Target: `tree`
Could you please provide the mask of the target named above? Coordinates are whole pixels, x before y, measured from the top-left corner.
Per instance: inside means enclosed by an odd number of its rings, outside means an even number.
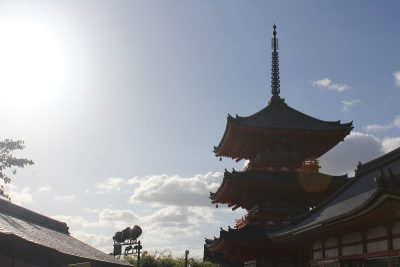
[[[184,257],[174,258],[169,249],[157,251],[150,253],[147,251],[143,251],[140,260],[140,267],[185,267],[185,261]],[[202,262],[201,260],[190,258],[188,261],[188,266],[195,267],[219,267],[220,265],[208,262]],[[125,261],[133,265],[133,266],[137,266],[137,261],[135,257],[129,256],[124,258]]]
[[[18,158],[12,155],[15,150],[21,150],[25,148],[24,142],[20,140],[14,141],[10,139],[6,139],[0,142],[0,177],[3,181],[0,187],[0,196],[5,198],[11,200],[9,195],[5,191],[4,185],[10,183],[12,179],[9,177],[8,170],[11,174],[15,174],[18,168],[22,168],[27,165],[31,165],[35,163],[33,161],[25,158]]]

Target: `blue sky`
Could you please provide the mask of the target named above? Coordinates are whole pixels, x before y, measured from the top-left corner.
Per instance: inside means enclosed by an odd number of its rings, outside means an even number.
[[[215,191],[222,179],[220,172],[234,167],[239,170],[244,164],[215,158],[212,151],[224,132],[227,114],[246,116],[256,112],[265,106],[270,96],[270,77],[272,24],[276,22],[280,44],[281,94],[289,105],[307,114],[326,120],[353,121],[355,127],[351,136],[321,159],[322,171],[333,174],[352,173],[358,161],[365,162],[400,145],[400,114],[397,104],[400,100],[399,1],[172,1],[0,1],[0,121],[3,127],[1,138],[24,139],[27,146],[21,155],[31,158],[36,164],[18,172],[9,188],[15,202],[39,212],[68,222],[72,234],[105,251],[111,250],[113,232],[137,223],[144,228],[143,241],[145,249],[169,248],[178,256],[188,249],[195,255],[200,255],[204,238],[218,234],[220,226],[234,225],[234,219],[240,217],[244,211],[234,213],[224,208],[215,209],[208,201],[208,191]]]

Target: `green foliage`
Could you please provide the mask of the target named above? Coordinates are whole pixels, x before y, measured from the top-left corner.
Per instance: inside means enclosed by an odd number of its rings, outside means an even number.
[[[31,160],[23,158],[17,158],[12,155],[15,150],[21,150],[25,148],[24,142],[20,140],[14,141],[10,139],[6,139],[0,142],[0,177],[3,181],[3,184],[0,185],[0,197],[6,198],[10,200],[10,196],[5,192],[4,184],[10,183],[11,179],[7,173],[7,170],[10,170],[12,174],[16,174],[16,168],[22,168],[27,165],[31,165],[35,163]]]
[[[185,267],[185,261],[184,256],[177,258],[172,257],[171,252],[167,250],[157,251],[153,253],[149,253],[148,251],[143,251],[141,254],[140,267]],[[220,265],[215,264],[208,262],[204,262],[191,258],[188,261],[188,266],[193,267],[219,267]],[[137,259],[134,257],[125,257],[125,261],[126,261],[134,266],[137,266]]]

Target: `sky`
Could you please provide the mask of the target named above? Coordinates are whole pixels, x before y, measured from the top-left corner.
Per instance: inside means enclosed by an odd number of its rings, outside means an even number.
[[[221,161],[211,152],[224,133],[227,114],[248,116],[265,107],[270,97],[270,77],[272,24],[277,23],[279,43],[281,95],[291,107],[323,120],[353,121],[354,129],[345,140],[321,158],[321,171],[330,174],[347,174],[351,176],[358,162],[366,162],[400,146],[400,43],[400,3],[394,0],[382,1],[241,1],[237,0],[171,1],[87,1],[14,1],[0,1],[0,121],[2,129],[0,138],[23,139],[27,147],[16,155],[32,159],[36,164],[18,171],[8,189],[14,203],[68,223],[72,235],[105,252],[112,252],[112,237],[115,232],[136,224],[143,228],[141,239],[144,249],[149,251],[169,249],[175,255],[182,256],[187,248],[194,257],[201,257],[205,237],[219,236],[220,227],[232,226],[246,212],[242,210],[232,211],[221,204],[218,209],[209,202],[209,192],[219,188],[224,168],[241,170],[244,163],[225,158]]]

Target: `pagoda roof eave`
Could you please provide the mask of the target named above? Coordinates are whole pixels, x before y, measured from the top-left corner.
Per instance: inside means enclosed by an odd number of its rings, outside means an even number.
[[[292,171],[251,171],[241,172],[235,171],[229,172],[225,169],[223,180],[220,186],[216,192],[210,192],[210,198],[213,204],[221,203],[224,204],[229,204],[223,200],[225,195],[234,184],[239,183],[242,185],[240,187],[242,191],[244,187],[248,187],[255,186],[264,192],[263,185],[280,184],[300,186],[298,177],[303,177],[308,173],[304,173]],[[335,186],[335,188],[339,188],[349,181],[347,174],[338,176],[333,176],[321,173],[310,174],[307,175],[313,175],[314,178],[317,175],[322,178],[329,178],[329,186]],[[315,178],[312,182],[315,183]],[[240,182],[246,182],[244,184]],[[334,182],[334,185],[330,184]]]
[[[285,103],[284,99],[278,99],[280,100],[271,101],[266,107],[250,116],[244,117],[236,115],[236,117],[229,116],[232,121],[245,126],[249,126],[257,128],[268,128],[302,130],[300,129],[317,130],[331,130],[341,128],[352,127],[352,122],[342,124],[340,120],[336,121],[326,121],[315,118],[297,110],[291,107]]]
[[[249,131],[254,131],[260,133],[264,133],[275,134],[283,132],[294,134],[320,134],[337,135],[340,142],[353,128],[352,122],[342,124],[340,121],[323,121],[307,115],[288,106],[287,104],[283,103],[284,104],[274,105],[270,104],[265,108],[258,112],[248,117],[243,117],[236,115],[235,118],[228,114],[226,127],[223,136],[219,142],[218,146],[214,146],[214,152],[217,157],[222,156],[229,156],[221,151],[228,139],[230,139],[230,133],[232,129],[245,129]]]
[[[217,251],[221,249],[228,244],[232,242],[238,243],[249,244],[256,246],[261,246],[263,247],[269,244],[271,240],[268,236],[263,228],[256,227],[252,226],[247,226],[247,227],[236,229],[231,228],[227,231],[221,228],[220,233],[220,237],[212,239],[206,239],[205,246],[211,251]]]

